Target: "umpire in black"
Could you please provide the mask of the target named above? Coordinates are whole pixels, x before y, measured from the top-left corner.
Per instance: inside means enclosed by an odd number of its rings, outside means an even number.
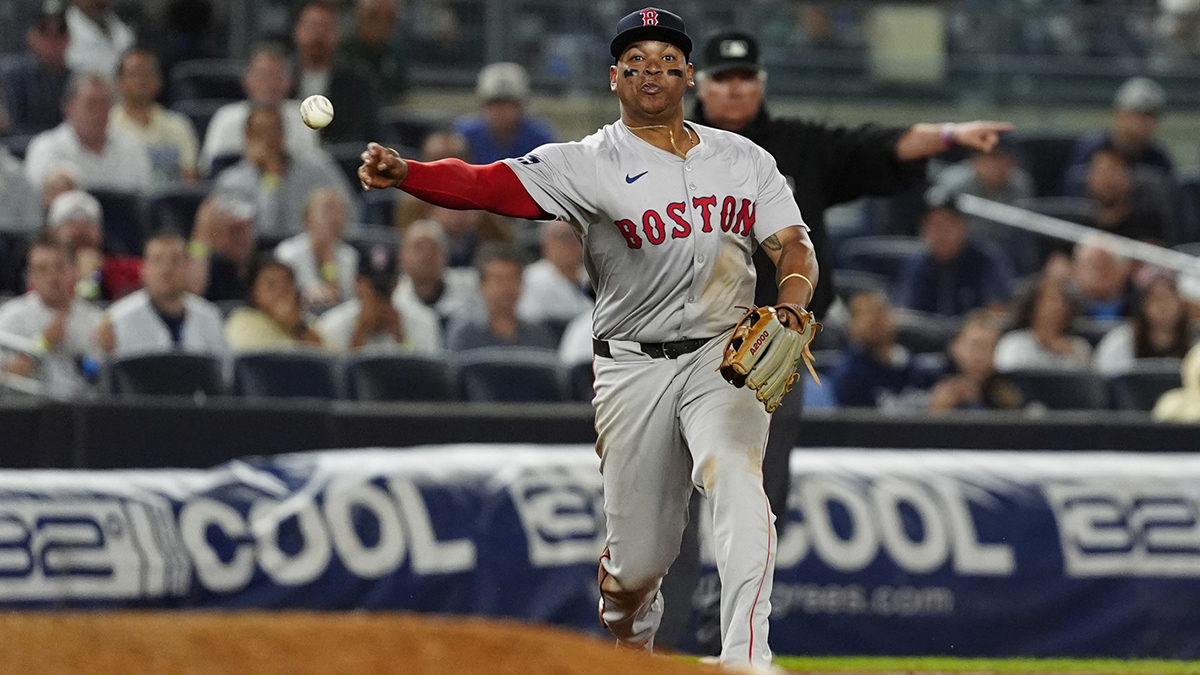
[[[697,100],[692,121],[741,134],[770,152],[791,187],[815,248],[821,275],[809,308],[820,319],[834,300],[834,268],[823,214],[828,207],[867,196],[894,194],[925,180],[926,160],[957,144],[987,153],[997,145],[1000,133],[1009,130],[1010,124],[990,122],[917,124],[907,128],[866,125],[854,128],[839,127],[808,120],[772,117],[765,103],[766,74],[756,39],[743,31],[727,31],[714,35],[705,45],[702,62],[697,65]],[[791,449],[798,443],[803,398],[799,383],[774,413],[763,468],[765,488],[779,527],[784,523],[790,484],[788,466]],[[777,303],[776,268],[761,249],[753,255],[758,277],[755,305],[773,305]],[[681,554],[677,584],[686,586],[689,551]],[[676,598],[665,606],[690,607],[686,598]],[[674,585],[669,574],[664,583],[664,592]],[[700,635],[703,648],[705,628],[703,620]]]

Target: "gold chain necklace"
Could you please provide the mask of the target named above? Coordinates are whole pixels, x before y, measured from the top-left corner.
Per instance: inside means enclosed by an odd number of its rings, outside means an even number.
[[[686,160],[686,153],[680,151],[675,142],[673,134],[673,129],[668,125],[648,125],[635,127],[627,126],[628,129],[632,131],[640,130],[659,129],[668,129],[669,139],[675,154]],[[697,141],[693,139],[691,130],[685,124],[683,127],[690,143],[689,150],[695,147]]]

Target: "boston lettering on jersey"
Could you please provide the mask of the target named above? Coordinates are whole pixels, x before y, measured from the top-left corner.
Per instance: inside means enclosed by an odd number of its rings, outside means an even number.
[[[669,235],[671,239],[682,239],[693,235],[693,224],[684,216],[688,208],[686,202],[672,202],[664,209],[665,217],[656,209],[646,210],[642,215],[640,226],[627,218],[614,221],[630,249],[642,248],[643,240],[652,245],[662,245]],[[719,227],[721,231],[749,237],[755,221],[756,203],[750,199],[726,196],[720,199],[715,195],[692,198],[692,207],[698,211],[702,219],[701,232],[708,233]]]

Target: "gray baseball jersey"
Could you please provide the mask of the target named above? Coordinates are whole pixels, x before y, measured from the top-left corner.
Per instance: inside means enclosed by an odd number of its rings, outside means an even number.
[[[788,226],[804,225],[798,207],[771,154],[741,136],[713,128],[687,123],[701,140],[685,159],[656,147],[635,135],[619,120],[578,142],[544,145],[522,158],[505,160],[540,207],[549,214],[573,224],[583,239],[586,267],[597,292],[593,331],[597,338],[660,342],[713,337],[734,326],[754,300],[755,278],[751,257],[755,245]]]

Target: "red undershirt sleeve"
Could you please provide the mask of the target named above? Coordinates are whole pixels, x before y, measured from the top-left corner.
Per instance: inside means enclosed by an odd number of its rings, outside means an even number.
[[[461,210],[484,210],[504,216],[534,220],[552,220],[553,216],[545,212],[530,195],[512,169],[502,161],[487,165],[472,165],[457,159],[445,159],[427,163],[407,160],[408,172],[399,188],[429,203],[446,208]]]

